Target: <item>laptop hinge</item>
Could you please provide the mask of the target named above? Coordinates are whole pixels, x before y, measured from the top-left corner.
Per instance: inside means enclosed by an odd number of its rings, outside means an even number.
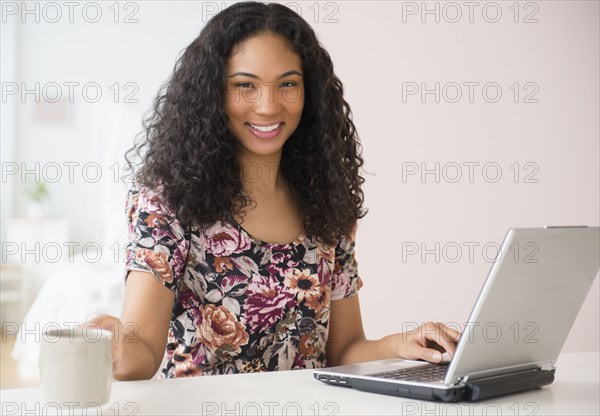
[[[540,369],[548,371],[554,369],[553,361],[549,361],[541,363]]]

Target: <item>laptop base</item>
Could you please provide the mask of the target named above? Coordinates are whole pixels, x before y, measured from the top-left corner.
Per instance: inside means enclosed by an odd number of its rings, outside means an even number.
[[[363,391],[409,398],[433,401],[455,402],[468,401],[476,401],[512,393],[539,388],[553,382],[555,369],[548,370],[532,369],[513,373],[483,378],[448,388],[440,388],[400,384],[374,380],[349,377],[341,384],[339,377],[334,376],[327,378],[325,374],[314,375],[318,380],[333,385],[350,387]]]

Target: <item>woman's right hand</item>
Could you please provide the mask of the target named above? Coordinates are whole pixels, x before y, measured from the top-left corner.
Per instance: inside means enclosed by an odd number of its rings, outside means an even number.
[[[112,366],[113,374],[117,373],[118,368],[123,354],[123,344],[126,338],[131,338],[135,331],[126,331],[123,324],[119,318],[105,314],[99,314],[91,317],[81,326],[84,328],[93,328],[107,330],[111,332],[113,341],[112,354]]]

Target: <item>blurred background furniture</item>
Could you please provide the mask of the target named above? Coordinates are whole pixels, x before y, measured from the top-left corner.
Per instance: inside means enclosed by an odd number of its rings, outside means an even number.
[[[5,294],[14,304],[15,308],[6,312],[13,315],[10,319],[19,322],[22,318],[42,286],[49,273],[59,265],[69,261],[69,252],[68,223],[67,219],[51,218],[8,218],[6,224],[6,240],[3,245],[4,252],[3,257],[3,267],[13,272],[9,275],[13,288]],[[3,284],[7,283],[3,272]],[[18,298],[15,298],[18,290],[19,294]]]
[[[25,310],[22,300],[23,296],[22,267],[18,264],[1,263],[0,266],[0,320],[2,323],[7,322],[19,322],[23,317]]]

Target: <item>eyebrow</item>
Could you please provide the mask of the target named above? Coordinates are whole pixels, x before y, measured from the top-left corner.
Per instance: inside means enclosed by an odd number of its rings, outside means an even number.
[[[230,78],[237,76],[243,76],[252,78],[256,79],[260,78],[256,75],[251,73],[239,71],[227,76]],[[292,75],[297,75],[302,76],[302,73],[296,70],[290,70],[280,75],[277,79],[279,79]]]

